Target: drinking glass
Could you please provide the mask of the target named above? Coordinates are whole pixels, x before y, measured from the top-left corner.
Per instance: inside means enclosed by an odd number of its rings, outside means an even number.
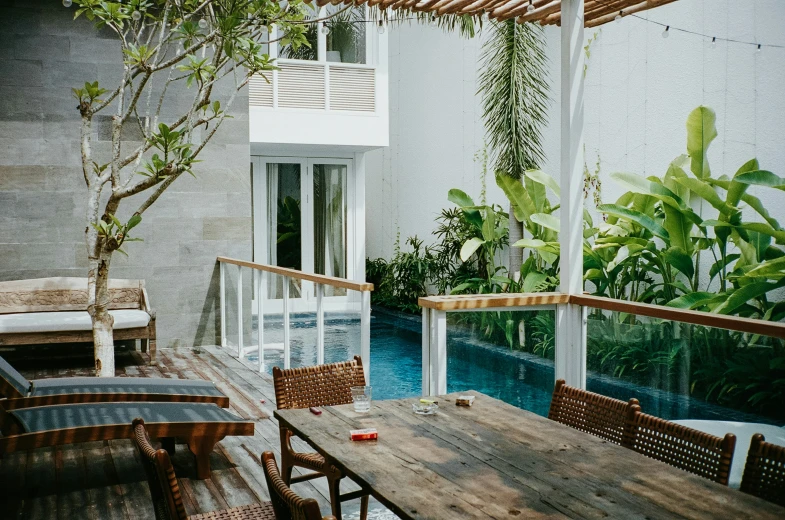
[[[351,387],[351,389],[354,407],[354,411],[358,413],[364,413],[369,412],[372,392],[371,386],[359,386],[355,387]]]

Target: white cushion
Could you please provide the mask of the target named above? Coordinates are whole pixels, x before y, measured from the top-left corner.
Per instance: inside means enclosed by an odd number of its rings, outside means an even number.
[[[0,315],[0,333],[24,333],[70,331],[88,331],[92,329],[91,319],[87,311],[60,311],[56,312],[21,313]],[[110,314],[114,317],[114,329],[125,329],[148,326],[150,319],[148,312],[138,310],[122,309],[124,310],[109,310]]]

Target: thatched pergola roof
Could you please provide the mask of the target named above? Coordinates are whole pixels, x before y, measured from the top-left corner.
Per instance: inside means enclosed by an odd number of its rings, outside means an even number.
[[[502,20],[516,18],[517,22],[537,22],[543,25],[561,25],[561,0],[316,0],[317,5],[322,6],[329,4],[360,5],[366,4],[381,9],[404,10],[431,13],[437,16],[452,14],[482,15],[486,13],[493,19]],[[633,14],[670,3],[677,0],[585,0],[584,13],[584,27],[594,27],[612,21],[618,17]]]

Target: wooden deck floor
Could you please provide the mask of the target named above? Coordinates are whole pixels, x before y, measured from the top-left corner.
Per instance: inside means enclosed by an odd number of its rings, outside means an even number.
[[[117,354],[117,375],[204,379],[214,381],[220,389],[230,397],[232,413],[256,422],[254,437],[225,438],[211,455],[212,477],[206,480],[195,480],[195,466],[187,447],[178,445],[173,462],[188,515],[268,500],[267,488],[259,458],[263,451],[272,450],[280,461],[280,448],[277,422],[272,418],[275,402],[271,378],[246,367],[219,347],[196,349],[160,349],[157,367],[147,366],[139,353],[132,351]],[[154,519],[154,514],[142,466],[131,441],[117,440],[63,446],[11,454],[0,459],[0,518],[49,519]],[[85,375],[92,375],[90,349],[77,355],[60,358],[33,356],[15,357],[10,355],[6,358],[29,379]],[[316,479],[293,487],[299,495],[317,499],[324,515],[330,512],[326,479]],[[360,501],[344,503],[344,517],[356,513]],[[344,492],[357,488],[348,482],[341,487]],[[310,451],[306,445],[298,444],[298,449]]]

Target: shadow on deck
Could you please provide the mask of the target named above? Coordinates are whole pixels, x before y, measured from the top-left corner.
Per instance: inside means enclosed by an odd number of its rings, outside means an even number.
[[[217,346],[192,349],[159,349],[157,366],[147,366],[145,357],[135,351],[117,351],[117,376],[162,377],[212,380],[230,399],[232,413],[255,422],[255,435],[251,437],[227,437],[217,445],[211,456],[212,476],[206,480],[195,479],[195,463],[186,446],[178,444],[173,462],[188,515],[265,501],[269,499],[260,458],[262,451],[273,451],[280,462],[280,446],[277,422],[273,418],[275,399],[271,377],[248,368]],[[151,519],[155,517],[143,468],[131,440],[118,440],[69,445],[10,454],[0,459],[0,517],[34,519]],[[48,356],[30,356],[19,350],[6,358],[29,379],[93,375],[91,349],[78,355],[54,359]],[[324,478],[295,485],[294,490],[302,496],[316,498],[324,515],[329,513],[329,495]],[[355,512],[358,506],[351,502],[343,504],[345,514]],[[356,489],[353,484],[345,481],[341,491]],[[296,448],[311,451],[305,444],[299,443]]]

